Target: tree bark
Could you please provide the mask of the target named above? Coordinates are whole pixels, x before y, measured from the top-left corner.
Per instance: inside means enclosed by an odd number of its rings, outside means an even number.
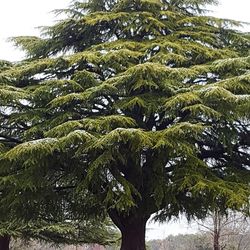
[[[10,248],[9,249],[10,240],[10,236],[0,236],[0,250],[9,250]]]
[[[221,219],[219,211],[216,210],[214,214],[213,222],[214,224],[213,240],[213,244],[214,250],[220,250],[220,239],[221,223]]]
[[[121,230],[122,235],[122,239],[121,250],[146,250],[145,238],[146,226],[146,222],[145,222],[142,220],[136,220],[132,223],[130,223],[125,226],[123,230]]]
[[[127,216],[122,216],[115,212],[113,212],[109,214],[111,218],[115,224],[120,230],[122,235],[122,241],[120,250],[146,250],[145,236],[146,230],[146,224],[149,217],[143,217],[139,215]]]
[[[214,247],[214,250],[220,250],[219,239],[219,238],[218,234],[215,234],[214,237],[214,245],[213,243]]]

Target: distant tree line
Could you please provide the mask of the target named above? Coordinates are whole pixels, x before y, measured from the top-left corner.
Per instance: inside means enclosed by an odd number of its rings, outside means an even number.
[[[150,250],[213,250],[213,242],[209,233],[201,232],[203,233],[192,234],[188,234],[182,235],[182,234],[175,236],[171,235],[166,238],[162,240],[158,239],[159,240],[152,240],[147,242],[147,249]],[[77,246],[61,246],[61,247],[42,244],[34,243],[20,249],[21,244],[16,242],[16,247],[14,244],[12,247],[13,250],[64,250],[118,250],[120,247],[112,246],[104,247],[95,245],[91,245],[87,246],[88,245],[81,246],[75,247]],[[250,240],[250,231],[246,234],[242,235],[234,235],[228,238],[227,244],[220,250],[249,250]]]
[[[171,235],[166,238],[163,240],[153,240],[148,242],[148,249],[151,250],[213,250],[213,241],[212,241],[209,233],[196,233],[198,234],[193,234],[179,235],[175,236]],[[249,250],[250,240],[250,233],[249,233],[245,235],[235,235],[231,237],[228,237],[228,239],[227,243],[223,248],[222,246],[221,250]]]

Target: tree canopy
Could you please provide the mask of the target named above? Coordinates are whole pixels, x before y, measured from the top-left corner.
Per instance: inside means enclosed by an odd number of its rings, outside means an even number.
[[[206,0],[91,0],[86,2],[75,0],[69,9],[56,11],[67,13],[67,18],[50,27],[43,28],[42,37],[17,37],[12,40],[27,53],[27,58],[19,63],[1,62],[0,79],[0,165],[1,209],[6,216],[10,214],[26,220],[31,220],[46,212],[52,218],[59,216],[90,218],[104,218],[108,215],[122,232],[122,250],[145,250],[145,223],[153,213],[156,219],[165,220],[183,213],[190,217],[194,216],[201,218],[216,207],[223,212],[228,208],[247,211],[249,202],[250,132],[249,114],[250,102],[250,35],[234,29],[241,24],[235,21],[206,16],[204,10],[205,5],[217,2]]]

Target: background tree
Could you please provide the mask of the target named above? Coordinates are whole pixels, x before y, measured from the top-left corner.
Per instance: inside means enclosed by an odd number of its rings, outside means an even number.
[[[223,214],[216,210],[208,215],[206,219],[198,223],[201,230],[210,234],[211,241],[213,242],[213,249],[216,250],[231,249],[244,250],[248,248],[250,243],[249,240],[250,228],[249,219],[244,216],[244,215],[230,211],[228,211],[227,215]]]
[[[91,0],[86,2],[76,2],[66,11],[68,18],[44,30],[42,37],[22,37],[14,38],[15,43],[27,52],[27,59],[11,67],[5,66],[0,75],[1,115],[0,135],[2,139],[2,150],[0,162],[1,208],[3,212],[25,220],[33,219],[45,211],[53,218],[59,212],[73,217],[80,216],[85,219],[110,217],[122,233],[122,250],[145,250],[145,222],[156,212],[156,219],[166,220],[183,212],[188,216],[204,217],[208,211],[217,208],[222,212],[229,208],[240,210],[246,209],[249,201],[249,155],[250,59],[249,54],[250,40],[249,35],[233,30],[232,26],[240,23],[202,15],[202,9],[205,5],[216,1],[196,0],[170,1],[164,0]]]

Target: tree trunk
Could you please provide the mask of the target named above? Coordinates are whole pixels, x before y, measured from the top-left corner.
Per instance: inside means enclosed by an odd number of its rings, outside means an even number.
[[[214,250],[220,250],[220,239],[221,223],[221,215],[217,209],[215,209],[213,221],[214,225],[213,240],[213,244]]]
[[[0,236],[0,250],[9,250],[10,248],[9,249],[10,240],[10,236]]]
[[[126,216],[119,215],[119,214],[113,211],[109,214],[111,218],[115,224],[120,230],[122,235],[122,241],[120,250],[146,250],[145,236],[146,230],[146,224],[149,217],[141,217],[140,215]]]
[[[217,235],[216,233],[214,236],[214,245],[213,243],[214,247],[214,250],[220,250],[219,237],[218,233]]]
[[[123,230],[121,230],[122,235],[122,239],[121,250],[146,250],[145,238],[146,226],[146,222],[142,220],[136,220],[132,223],[126,224]]]

